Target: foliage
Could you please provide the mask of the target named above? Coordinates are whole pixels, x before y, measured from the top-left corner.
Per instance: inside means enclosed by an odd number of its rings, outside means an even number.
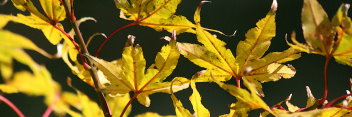
[[[27,95],[44,97],[44,102],[48,108],[42,116],[48,116],[53,112],[59,116],[71,115],[75,117],[128,116],[132,110],[131,106],[135,98],[141,104],[148,108],[151,104],[149,96],[155,93],[168,93],[173,103],[175,114],[166,116],[191,117],[210,117],[212,112],[207,109],[202,103],[203,94],[197,90],[197,84],[202,82],[215,83],[222,89],[227,92],[235,98],[229,108],[229,113],[219,116],[226,117],[249,116],[249,112],[258,109],[262,110],[261,117],[270,115],[277,116],[322,116],[351,116],[352,94],[349,93],[328,102],[326,98],[328,94],[328,67],[331,58],[344,65],[352,66],[352,23],[348,14],[349,4],[342,4],[331,21],[323,8],[316,0],[304,0],[301,17],[302,22],[303,36],[306,42],[302,43],[296,40],[296,34],[292,32],[291,37],[292,42],[286,40],[290,48],[277,52],[268,51],[272,40],[276,33],[276,23],[275,18],[278,5],[276,0],[272,2],[270,11],[256,23],[256,27],[249,29],[244,40],[240,40],[236,49],[228,48],[227,43],[211,33],[213,32],[228,36],[219,31],[203,27],[201,23],[201,10],[203,5],[210,1],[201,1],[194,14],[193,23],[184,16],[174,14],[182,0],[115,0],[116,7],[120,10],[120,18],[133,22],[117,29],[107,36],[93,57],[88,51],[88,45],[91,40],[85,41],[79,29],[80,23],[89,20],[96,20],[87,16],[76,21],[73,0],[39,0],[41,9],[30,0],[12,0],[12,4],[18,9],[26,12],[15,15],[0,14],[0,71],[3,81],[0,85],[0,92],[7,94],[22,93]],[[305,107],[298,107],[291,103],[291,95],[285,100],[271,106],[264,101],[263,83],[292,78],[296,73],[296,69],[291,65],[284,63],[301,58],[301,52],[311,53],[325,56],[324,77],[324,96],[320,99],[316,99],[307,86],[307,103]],[[147,63],[141,46],[135,43],[136,37],[129,35],[122,52],[121,58],[110,61],[98,57],[99,52],[106,42],[116,33],[123,29],[135,25],[140,25],[149,27],[159,31],[165,30],[172,33],[172,37],[164,36],[164,40],[168,41],[156,55],[154,64],[146,67]],[[95,89],[100,101],[95,101],[71,84],[71,78],[67,77],[67,83],[75,92],[62,90],[62,86],[54,80],[50,72],[45,66],[37,63],[26,50],[30,50],[40,54],[49,59],[60,58],[77,77]],[[10,22],[19,23],[41,31],[49,42],[57,47],[57,54],[51,55],[36,45],[29,39],[15,32],[9,31],[5,26]],[[196,65],[205,69],[195,73],[190,79],[182,76],[170,78],[176,67],[183,67],[179,60],[183,56]],[[193,108],[189,109],[183,106],[182,100],[178,99],[175,93],[191,87],[192,93],[188,98]],[[183,33],[189,33],[195,36],[198,43],[181,42],[175,38]],[[19,72],[14,69],[14,60],[30,68]],[[9,105],[19,116],[23,116],[19,109],[12,106],[10,101],[1,96],[0,100]],[[154,112],[148,112],[137,115],[137,117],[164,116]],[[65,28],[61,24],[68,20],[73,27]],[[96,33],[90,39],[100,34]],[[281,105],[287,105],[287,110]],[[69,33],[64,29],[70,29]]]

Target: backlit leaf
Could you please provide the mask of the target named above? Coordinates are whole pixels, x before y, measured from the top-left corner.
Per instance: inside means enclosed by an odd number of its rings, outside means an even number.
[[[233,77],[238,81],[244,78],[250,82],[255,84],[259,95],[263,95],[261,88],[261,82],[275,81],[281,78],[289,78],[293,77],[296,71],[292,66],[281,65],[279,64],[299,58],[300,56],[296,50],[291,48],[281,52],[276,52],[268,53],[265,57],[264,54],[269,48],[271,39],[275,36],[276,31],[275,20],[275,15],[277,4],[275,0],[272,2],[272,8],[266,16],[266,17],[257,22],[257,27],[251,29],[247,32],[245,40],[238,43],[236,51],[236,57],[230,50],[225,47],[226,43],[222,41],[202,28],[200,24],[200,7],[198,7],[194,18],[197,23],[196,33],[198,41],[203,44],[203,46],[195,44],[181,43],[177,44],[179,52],[195,64],[206,69],[202,79],[203,82],[213,78],[219,81],[226,81]]]
[[[147,113],[140,114],[134,117],[176,117],[173,115],[167,115],[165,116],[157,114],[159,113],[149,112],[145,112]]]
[[[351,66],[352,66],[352,36],[346,33],[344,33],[342,34],[342,38],[339,43],[340,44],[336,47],[336,51],[333,54],[333,55],[335,59],[338,63],[345,64]]]
[[[326,58],[334,57],[337,62],[343,64],[347,65],[352,66],[352,47],[350,46],[352,42],[350,34],[352,34],[351,21],[347,14],[349,7],[350,6],[346,4],[342,4],[333,18],[331,22],[327,15],[327,14],[317,0],[304,0],[304,4],[302,10],[302,27],[305,40],[307,44],[299,43],[295,38],[295,33],[292,34],[292,39],[293,43],[288,43],[289,45],[297,50],[304,52],[317,54],[328,57]]]
[[[190,102],[191,102],[193,107],[194,113],[193,115],[196,117],[210,117],[210,113],[207,108],[204,107],[201,101],[201,96],[198,91],[196,87],[196,86],[195,82],[191,80],[191,87],[193,91],[192,95],[189,98]]]
[[[38,17],[34,15],[33,14],[29,16],[25,16],[21,14],[16,15],[18,16],[12,16],[11,20],[17,23],[20,23],[28,26],[33,28],[41,30],[46,37],[51,43],[55,45],[59,43],[62,39],[62,38],[66,38],[65,35],[64,35],[58,30],[49,22]],[[63,28],[61,24],[59,23],[57,23],[56,26]]]
[[[106,61],[92,56],[88,56],[100,70],[104,73],[111,84],[103,90],[108,93],[113,95],[120,94],[125,94],[131,91],[137,93],[137,100],[142,104],[148,107],[150,103],[149,95],[158,92],[170,93],[171,82],[163,82],[172,72],[175,68],[177,64],[179,56],[176,46],[175,40],[170,41],[168,45],[164,46],[158,54],[156,58],[155,63],[148,68],[145,74],[145,68],[146,62],[143,55],[142,48],[138,45],[134,46],[133,40],[132,38],[127,42],[122,54],[122,58],[112,62],[108,62]],[[173,91],[178,91],[188,87],[188,80],[184,79],[182,83],[173,84],[172,87]]]
[[[329,52],[329,51],[324,49],[324,46],[321,40],[326,39],[327,35],[331,32],[326,31],[330,28],[330,22],[326,13],[320,4],[315,0],[304,0],[304,4],[302,10],[302,26],[304,37],[307,42],[314,50],[319,50],[323,52],[321,53]]]
[[[249,92],[246,90],[233,85],[227,84],[221,83],[223,82],[216,81],[216,82],[220,87],[228,92],[232,95],[236,97],[236,99],[245,103],[246,105],[247,103],[250,110],[251,108],[251,110],[260,108],[265,110],[271,112],[270,107],[257,95],[256,90],[254,85],[247,81],[248,80],[243,79],[243,83],[247,86],[250,92]]]
[[[170,95],[173,102],[174,108],[175,108],[176,116],[179,117],[193,117],[193,115],[185,108],[183,106],[182,102],[179,100],[177,98],[172,92],[171,95]]]
[[[194,33],[194,32],[193,28],[196,26],[185,17],[176,15],[175,14],[177,7],[181,1],[182,0],[115,0],[116,7],[120,9],[121,10],[120,14],[120,18],[126,19],[127,20],[131,20],[138,24],[150,27],[158,31],[165,30],[171,32],[175,29],[177,33],[188,32]]]
[[[19,62],[23,64],[28,65],[32,70],[37,68],[37,66],[35,62],[24,50],[25,49],[32,50],[37,52],[47,57],[51,58],[52,56],[37,46],[27,38],[15,33],[5,30],[0,29],[0,70],[2,75],[5,80],[10,78],[13,73],[12,67],[13,62],[12,58]]]

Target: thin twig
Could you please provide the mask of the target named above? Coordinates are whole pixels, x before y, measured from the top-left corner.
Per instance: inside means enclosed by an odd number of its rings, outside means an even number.
[[[5,103],[14,110],[19,117],[25,117],[23,113],[9,100],[1,95],[0,96],[0,100],[4,102]]]
[[[94,82],[95,89],[98,95],[100,102],[100,106],[102,109],[105,117],[110,117],[112,116],[108,105],[104,95],[101,91],[100,89],[102,88],[100,84],[99,77],[98,79],[97,71],[95,67],[93,67],[93,62],[88,59],[85,59],[89,61],[88,62],[87,64],[92,67],[89,69],[88,69]],[[89,55],[89,53],[86,47],[86,45],[82,35],[80,31],[76,22],[76,19],[73,12],[73,6],[71,6],[67,0],[64,0],[62,1],[65,8],[65,10],[70,21],[78,38],[78,43],[82,52],[83,55]]]

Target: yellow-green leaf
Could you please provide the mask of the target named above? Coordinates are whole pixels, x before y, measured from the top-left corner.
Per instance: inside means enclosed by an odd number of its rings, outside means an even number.
[[[249,64],[253,61],[258,59],[264,55],[264,54],[268,49],[269,48],[271,39],[275,36],[276,31],[275,16],[275,12],[276,11],[272,10],[265,16],[266,17],[257,22],[257,27],[250,29],[246,34],[246,38],[244,41],[240,41],[238,45],[237,44],[236,55],[236,60],[240,67],[240,71],[242,75],[243,74],[246,68],[251,66],[247,65]]]
[[[173,102],[174,108],[175,108],[176,116],[179,117],[193,117],[193,115],[188,111],[190,110],[185,109],[183,106],[182,102],[179,100],[178,100],[176,96],[172,93],[171,95],[170,95]]]
[[[329,28],[331,28],[329,19],[326,13],[322,7],[318,2],[317,0],[304,0],[304,2],[302,10],[302,20],[302,28],[304,37],[306,41],[313,49],[313,50],[317,50],[322,51],[322,53],[330,52],[330,50],[325,50],[324,46],[325,47],[331,46],[329,45],[323,45],[322,39],[323,40],[327,40],[329,33],[331,33]]]
[[[110,85],[105,88],[104,91],[110,94],[124,94],[130,91],[137,93],[137,100],[142,104],[146,106],[150,105],[149,95],[157,92],[161,92],[170,93],[170,86],[173,86],[174,91],[178,91],[188,87],[188,80],[184,79],[185,82],[181,83],[173,84],[170,82],[163,82],[172,72],[176,67],[178,61],[179,55],[176,46],[175,40],[171,40],[169,44],[163,47],[156,57],[155,63],[148,68],[146,73],[144,73],[145,67],[146,62],[143,55],[142,48],[138,45],[134,46],[133,40],[134,39],[130,38],[125,47],[122,54],[122,58],[112,62],[108,62],[104,60],[90,56],[87,57],[92,60],[97,67],[104,73],[109,81],[110,81]]]
[[[190,102],[191,102],[193,107],[194,113],[193,115],[196,117],[210,117],[210,113],[207,108],[204,107],[201,101],[201,96],[198,91],[196,87],[196,86],[195,82],[191,80],[191,87],[193,91],[192,95],[189,98]]]
[[[249,93],[247,90],[239,88],[236,86],[228,84],[225,84],[221,82],[216,81],[217,84],[222,88],[228,92],[232,95],[236,97],[236,99],[237,99],[247,104],[248,104],[249,108],[252,109],[256,109],[260,108],[265,110],[271,112],[270,107],[257,95],[256,90],[254,85],[249,82],[245,79],[243,79],[243,83],[246,84],[247,88],[251,91]]]
[[[352,45],[351,47],[352,41],[352,36],[346,33],[344,33],[342,34],[342,38],[339,43],[340,44],[336,47],[336,51],[333,54],[334,57],[336,61],[342,64],[346,64],[347,65],[352,66]]]
[[[147,113],[140,114],[134,117],[176,117],[173,115],[167,115],[165,116],[157,114],[159,113],[149,112],[145,112]]]
[[[175,29],[177,33],[188,32],[194,33],[195,32],[192,28],[196,26],[185,17],[176,15],[175,14],[177,7],[181,1],[182,0],[142,0],[144,1],[138,0],[115,0],[116,7],[120,9],[121,10],[120,14],[120,18],[122,18],[128,20],[132,20],[141,25],[150,27],[158,31],[165,30],[171,32]]]
[[[0,86],[0,90],[7,93],[12,93],[21,92],[30,95],[41,96],[45,96],[45,103],[49,105],[55,102],[57,93],[60,92],[60,87],[57,83],[53,81],[49,72],[46,68],[41,66],[37,66],[37,68],[33,71],[34,73],[33,74],[27,71],[23,71],[15,73],[14,76],[13,80],[9,81],[5,84],[1,84]],[[14,91],[15,88],[18,91]]]
[[[58,0],[39,0],[42,7],[46,15],[46,16],[53,21],[57,21],[56,22],[64,20],[66,17],[66,13],[64,7],[60,1]]]
[[[52,56],[47,53],[43,50],[37,46],[27,38],[15,33],[5,30],[1,30],[0,28],[0,62],[1,72],[4,79],[9,79],[11,76],[13,71],[12,64],[12,59],[14,59],[21,63],[29,66],[32,70],[36,69],[37,65],[33,59],[23,50],[25,49],[32,50],[38,52],[47,57],[51,58]]]

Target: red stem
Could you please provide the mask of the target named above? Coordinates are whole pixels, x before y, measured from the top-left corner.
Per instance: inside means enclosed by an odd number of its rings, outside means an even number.
[[[0,96],[0,100],[4,102],[5,103],[14,110],[19,117],[25,117],[21,111],[9,100],[1,95]]]
[[[43,117],[49,117],[51,113],[53,110],[52,106],[49,106],[46,110],[42,116]]]
[[[280,105],[274,105],[271,109],[275,108],[279,108],[279,109],[287,111],[286,110],[286,109]]]
[[[236,77],[236,83],[238,88],[241,88],[241,79],[237,79]]]
[[[324,104],[324,108],[330,107],[337,101],[345,98],[352,95],[352,93],[348,94],[347,94],[337,98],[331,101],[325,105]]]
[[[139,94],[138,92],[135,92],[134,96],[133,96],[125,106],[123,110],[120,115],[120,117],[124,117],[123,116],[127,110],[127,108],[131,105],[133,100],[136,99]]]
[[[296,112],[300,112],[308,108],[306,107],[302,108],[301,108],[295,111]]]
[[[320,104],[324,104],[325,100],[327,99],[328,93],[328,68],[329,62],[331,58],[331,55],[327,55],[326,58],[324,68],[324,95],[322,99],[320,100]]]
[[[83,55],[79,46],[74,40],[68,33],[64,31],[65,30],[61,28],[56,25],[53,25],[56,29],[63,33],[67,38],[68,36],[68,38],[72,43],[75,47],[79,54],[81,61],[82,59],[82,64],[85,68],[89,68],[91,66],[88,65],[86,60]]]
[[[95,57],[99,57],[98,56],[102,48],[113,35],[115,35],[115,34],[123,29],[133,26],[139,24],[139,22],[135,22],[128,24],[118,28],[115,30],[110,34],[108,36],[98,48],[95,54],[94,55]]]

